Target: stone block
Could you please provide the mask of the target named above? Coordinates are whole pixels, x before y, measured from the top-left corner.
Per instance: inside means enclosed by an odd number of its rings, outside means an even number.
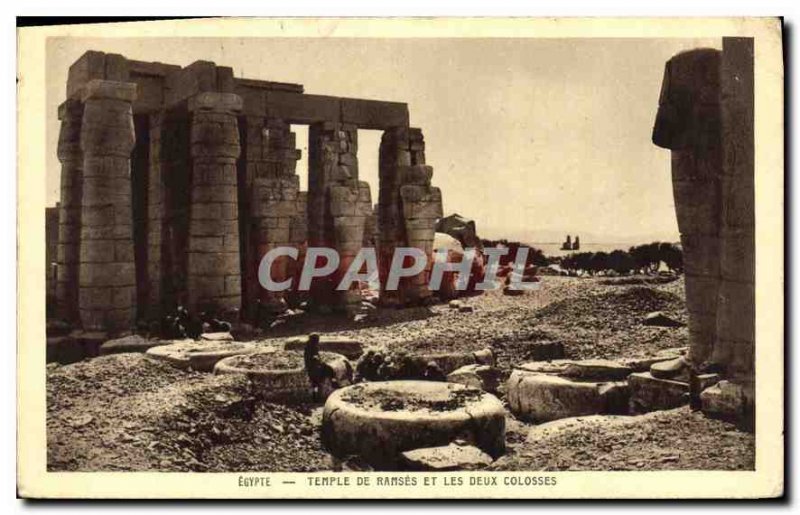
[[[115,240],[96,240],[84,239],[80,245],[80,263],[109,263],[115,261]]]
[[[79,267],[80,286],[89,288],[113,286],[130,286],[135,284],[135,266],[133,262],[85,263],[81,263]]]
[[[723,380],[715,385],[705,389],[700,395],[702,410],[707,416],[724,420],[735,423],[739,423],[748,416],[748,411],[752,411],[753,407],[749,398],[752,394],[748,395],[747,389],[743,386],[729,381]]]
[[[508,406],[514,414],[522,419],[539,423],[564,418],[603,413],[606,405],[598,383],[592,382],[579,382],[547,374],[538,374],[515,370],[511,375],[506,386]]]
[[[409,123],[409,114],[407,104],[401,103],[357,99],[341,98],[341,122],[352,124],[360,128],[382,130],[400,126],[407,127]]]
[[[92,51],[88,51],[70,66],[68,73],[67,88],[67,96],[80,98],[82,91],[87,83],[92,80],[105,78],[105,54],[102,52]]]
[[[196,253],[216,253],[223,252],[225,249],[223,243],[223,237],[218,236],[201,237],[197,236],[195,237],[189,238],[189,252]]]
[[[292,124],[311,124],[324,121],[338,123],[340,119],[340,99],[336,97],[317,95],[298,94],[281,91],[268,91],[265,96],[266,115],[271,118],[277,118]]]
[[[620,363],[614,361],[598,359],[589,359],[587,360],[575,361],[567,365],[563,373],[564,376],[575,379],[601,381],[616,381],[623,380],[631,374],[632,370],[628,367]]]
[[[684,382],[655,378],[648,372],[630,374],[628,381],[631,393],[630,402],[631,410],[636,413],[643,413],[652,411],[672,409],[688,403],[689,399],[689,384]]]
[[[106,355],[124,353],[145,353],[149,348],[163,344],[162,340],[152,339],[147,339],[139,335],[131,335],[125,337],[106,341],[99,347],[99,355]]]
[[[234,275],[239,273],[240,267],[238,248],[230,252],[224,253],[199,253],[189,252],[188,257],[188,271],[190,275],[206,275],[210,276],[227,275]]]
[[[428,186],[430,185],[433,173],[432,167],[428,166],[404,166],[398,167],[398,173],[400,176],[400,180],[402,184],[408,184]]]
[[[405,219],[422,218],[429,218],[434,219],[443,217],[442,208],[442,200],[439,188],[433,187],[414,185],[403,185],[400,189],[400,194],[403,204],[403,214]]]
[[[454,471],[479,470],[486,467],[492,463],[492,457],[478,448],[470,445],[461,445],[454,442],[446,446],[419,449],[403,452],[400,458],[401,469],[415,471]]]
[[[500,370],[489,365],[473,364],[464,366],[454,371],[447,375],[447,381],[461,384],[493,393],[497,392],[501,379],[501,374]]]
[[[190,223],[189,232],[190,236],[221,236],[238,234],[238,221],[234,220],[224,220],[219,219],[215,220],[192,220]]]
[[[101,80],[95,79],[87,82],[82,92],[82,101],[85,102],[90,99],[103,99],[116,100],[128,103],[133,102],[136,98],[136,94],[137,88],[136,84],[128,82],[121,82],[109,80]]]

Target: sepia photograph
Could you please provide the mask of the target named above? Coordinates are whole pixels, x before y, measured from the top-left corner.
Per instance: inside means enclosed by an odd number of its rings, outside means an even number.
[[[217,472],[230,475],[226,485],[177,497],[500,497],[579,496],[573,472],[629,472],[627,490],[595,491],[595,496],[667,496],[635,487],[637,472],[684,472],[702,498],[706,473],[734,498],[734,485],[713,472],[749,474],[754,496],[781,495],[783,487],[783,78],[780,18],[760,18],[689,24],[617,20],[598,36],[599,19],[548,24],[543,20],[472,20],[468,36],[438,20],[408,20],[393,29],[388,20],[332,21],[191,20],[49,27],[38,35],[37,143],[19,135],[20,153],[34,153],[40,168],[18,171],[36,193],[20,242],[35,239],[30,268],[19,271],[20,295],[39,310],[20,332],[19,348],[37,347],[18,362],[19,395],[39,396],[24,420],[36,426],[37,442],[20,427],[20,445],[32,448],[42,478],[130,482],[127,490],[48,490],[47,497],[145,496],[132,482],[143,473],[183,473],[199,482]],[[772,491],[752,478],[768,473]]]

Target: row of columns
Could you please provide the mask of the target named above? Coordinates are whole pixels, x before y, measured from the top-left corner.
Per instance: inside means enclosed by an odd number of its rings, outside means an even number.
[[[358,180],[357,127],[325,121],[309,126],[309,192],[301,193],[295,163],[301,157],[289,124],[277,119],[239,116],[243,100],[233,93],[201,92],[179,107],[149,115],[149,159],[146,175],[147,194],[146,281],[137,286],[134,247],[130,156],[136,140],[132,108],[137,86],[133,83],[93,80],[87,85],[81,100],[67,100],[59,110],[61,125],[58,154],[62,166],[59,229],[57,298],[60,317],[90,330],[124,332],[132,328],[137,318],[157,318],[181,302],[193,312],[211,311],[229,319],[238,319],[242,300],[278,312],[286,307],[286,294],[267,291],[257,285],[258,262],[270,248],[289,245],[304,249],[304,245],[334,247],[342,258],[335,274],[312,283],[311,305],[349,311],[357,308],[362,299],[357,285],[341,293],[335,287],[363,245],[365,228],[373,210],[368,183]],[[431,257],[435,219],[441,216],[441,194],[430,185],[432,169],[424,165],[424,142],[420,130],[402,128],[386,131],[381,146],[381,198],[379,204],[381,233],[379,262],[383,271],[391,263],[386,250],[399,246],[417,246]],[[401,284],[401,293],[383,292],[386,297],[403,303],[428,297],[427,270]],[[274,264],[272,277],[298,279],[299,263],[288,259]],[[137,288],[145,288],[146,312],[136,314]]]

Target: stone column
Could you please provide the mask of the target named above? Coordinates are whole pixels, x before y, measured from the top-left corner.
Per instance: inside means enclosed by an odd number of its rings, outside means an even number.
[[[271,119],[248,118],[247,160],[248,176],[252,178],[249,203],[251,224],[252,254],[249,267],[254,298],[260,307],[260,314],[274,315],[285,311],[287,305],[284,292],[272,292],[265,289],[258,283],[257,272],[261,259],[271,249],[283,246],[297,247],[301,242],[291,230],[293,220],[299,216],[299,178],[296,174],[296,164],[300,157],[300,151],[296,149],[296,138],[289,125],[281,120]],[[280,282],[292,276],[294,260],[282,256],[273,263],[271,275],[275,281]]]
[[[163,286],[164,262],[163,258],[166,208],[165,203],[165,188],[162,164],[162,147],[161,142],[165,115],[162,111],[150,116],[150,144],[148,180],[147,209],[148,224],[147,229],[147,310],[147,317],[152,320],[156,320],[163,316]]]
[[[405,305],[425,302],[431,295],[428,285],[433,260],[432,255],[436,221],[442,216],[442,202],[440,189],[431,186],[432,168],[425,164],[425,148],[423,135],[420,129],[395,128],[384,132],[380,149],[380,185],[378,223],[380,230],[379,253],[379,271],[382,288],[380,301],[386,305]],[[397,292],[383,290],[388,274],[395,247],[417,247],[427,255],[427,267],[418,276],[402,279]]]
[[[353,311],[360,305],[361,296],[357,285],[353,285],[349,291],[339,292],[336,287],[362,246],[365,221],[372,211],[368,183],[358,181],[357,140],[357,127],[326,122],[312,125],[309,134],[308,247],[330,247],[336,249],[340,259],[339,269],[332,276],[312,282],[311,297],[312,305],[318,308]]]
[[[667,62],[653,138],[656,145],[672,150],[672,178],[677,218],[684,254],[686,300],[689,313],[690,359],[698,367],[717,358],[713,355],[716,341],[717,298],[719,286],[720,206],[720,180],[722,173],[722,155],[719,106],[720,53],[715,50],[696,50],[677,55]]]
[[[136,282],[133,243],[131,191],[131,165],[130,158],[135,139],[131,104],[136,94],[136,85],[131,83],[96,80],[87,83],[83,96],[84,109],[81,133],[81,146],[83,153],[83,191],[82,202],[79,282],[80,286],[79,301],[81,319],[84,330],[105,330],[113,333],[129,331],[133,327],[135,318]]]
[[[187,271],[188,308],[193,313],[208,312],[235,321],[241,306],[241,284],[236,161],[240,152],[239,136],[236,113],[242,109],[242,98],[230,93],[203,92],[189,99],[189,109],[191,113],[191,192]]]
[[[80,243],[83,155],[80,146],[80,138],[83,113],[83,105],[75,100],[68,100],[59,107],[58,114],[61,125],[57,152],[61,165],[60,190],[60,200],[58,208],[57,278],[56,291],[57,316],[66,322],[79,323],[79,284],[78,280]]]
[[[694,368],[702,368],[705,361],[723,372],[725,379],[700,395],[704,412],[739,422],[748,428],[753,428],[754,413],[755,309],[754,164],[753,99],[753,40],[748,38],[723,38],[723,51],[697,50],[676,55],[667,64],[660,105],[653,136],[653,143],[672,150],[675,203],[684,251],[687,308],[690,315],[690,359]]]
[[[717,325],[718,338],[716,355],[725,366],[726,375],[732,380],[743,385],[752,398],[755,369],[755,290],[754,143],[754,105],[753,42],[752,38],[723,38],[721,87],[722,103],[723,163],[721,216],[721,279]]]

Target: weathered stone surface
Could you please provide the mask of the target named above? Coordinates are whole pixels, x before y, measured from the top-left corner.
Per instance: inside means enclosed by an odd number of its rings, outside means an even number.
[[[82,343],[76,339],[69,336],[59,336],[55,337],[48,337],[46,340],[46,363],[56,362],[63,364],[73,363],[84,359],[86,356]]]
[[[653,135],[655,145],[672,150],[672,171],[677,220],[683,245],[686,276],[686,296],[691,344],[690,360],[697,364],[712,362],[722,367],[730,378],[745,384],[752,383],[754,372],[754,338],[755,302],[753,285],[755,260],[754,215],[754,59],[753,40],[746,38],[723,38],[722,51],[705,49],[682,52],[667,62]],[[674,372],[656,367],[653,374],[669,375]]]
[[[683,323],[667,316],[659,311],[647,313],[643,321],[643,324],[648,326],[669,327],[679,327],[684,325]]]
[[[118,339],[106,341],[100,346],[99,355],[105,355],[121,353],[142,353],[155,346],[163,345],[162,341],[155,339],[147,339],[139,335],[132,335]]]
[[[447,445],[457,439],[461,439],[493,457],[499,457],[505,450],[505,412],[501,402],[490,394],[451,383],[424,381],[392,381],[359,384],[338,390],[329,397],[324,408],[322,435],[325,446],[336,456],[358,455],[376,468],[390,469],[398,467],[401,453],[416,449]]]
[[[609,381],[625,379],[632,371],[630,368],[617,362],[609,360],[593,359],[587,360],[575,361],[567,365],[563,372],[563,376],[577,379]]]
[[[224,358],[237,355],[255,353],[258,349],[254,344],[250,343],[185,340],[166,345],[152,347],[145,353],[150,357],[167,362],[177,368],[186,369],[190,368],[199,371],[212,371],[217,362]]]
[[[454,471],[479,470],[489,465],[493,461],[491,456],[474,446],[452,443],[446,446],[417,449],[401,453],[401,465],[403,469],[417,471]]]
[[[200,335],[200,340],[205,341],[214,341],[218,342],[229,341],[233,341],[233,337],[230,332],[216,332],[214,333],[204,333]]]
[[[501,374],[500,370],[489,365],[483,365],[476,364],[460,367],[447,375],[447,382],[456,383],[493,393],[497,392],[501,379]]]
[[[681,376],[685,376],[688,365],[683,357],[679,357],[671,360],[654,363],[649,369],[652,376],[659,379],[672,379]]]
[[[514,368],[516,368],[524,371],[536,373],[556,374],[557,375],[563,373],[569,365],[573,363],[573,360],[563,359],[554,359],[556,360],[539,361],[535,361],[519,365]]]
[[[81,199],[80,273],[79,278],[78,307],[83,328],[88,330],[129,331],[134,324],[136,295],[135,291],[136,279],[134,266],[130,176],[131,166],[130,156],[135,140],[131,103],[135,96],[136,84],[91,79],[82,90],[84,106],[80,140],[83,157],[82,183],[87,186]],[[111,226],[111,236],[102,232],[93,232],[88,229],[99,226]],[[110,266],[116,269],[114,274],[107,273]]]
[[[526,440],[530,443],[536,443],[559,433],[573,429],[595,424],[629,420],[631,418],[618,415],[587,415],[589,416],[573,417],[556,420],[539,424],[532,428],[528,433]]]
[[[408,126],[409,120],[408,105],[403,103],[344,98],[341,101],[341,122],[346,123],[351,123],[361,128],[368,129],[384,130],[393,127]]]
[[[308,372],[305,367],[303,354],[297,352],[281,350],[275,347],[259,346],[257,352],[233,356],[220,360],[214,367],[214,374],[245,374],[253,384],[254,390],[262,399],[272,400],[309,402],[312,398],[312,390]],[[325,392],[320,392],[324,398],[337,388],[348,386],[352,383],[353,375],[352,367],[344,356],[334,353],[323,351],[319,355],[333,377],[322,378],[325,384],[319,385]]]
[[[362,343],[356,340],[350,339],[344,337],[328,336],[322,335],[320,339],[319,347],[320,351],[330,352],[343,355],[349,359],[357,359],[362,355],[364,351]],[[303,351],[308,341],[308,337],[296,337],[287,339],[283,345],[284,350],[297,351]]]
[[[724,380],[708,388],[704,389],[700,395],[702,410],[706,415],[736,423],[741,422],[748,416],[748,412],[752,415],[753,408],[751,400],[745,387],[739,384]]]
[[[688,347],[664,349],[651,356],[638,358],[626,358],[619,361],[621,364],[630,368],[635,372],[647,372],[653,364],[663,361],[667,361],[673,359],[686,355],[688,351]]]
[[[629,385],[631,394],[630,399],[631,410],[636,413],[642,413],[659,410],[671,409],[689,403],[689,383],[665,379],[654,378],[651,373],[634,373],[629,376]]]
[[[508,404],[513,413],[522,419],[537,422],[542,422],[576,416],[605,413],[619,410],[620,398],[626,398],[627,390],[623,384],[574,381],[566,378],[553,375],[532,373],[520,370],[514,370],[506,386]]]

